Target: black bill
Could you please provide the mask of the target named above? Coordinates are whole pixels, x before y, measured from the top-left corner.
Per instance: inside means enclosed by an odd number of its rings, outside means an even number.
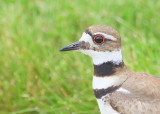
[[[77,50],[81,47],[79,42],[74,42],[76,43],[71,44],[60,49],[59,51],[64,51]]]

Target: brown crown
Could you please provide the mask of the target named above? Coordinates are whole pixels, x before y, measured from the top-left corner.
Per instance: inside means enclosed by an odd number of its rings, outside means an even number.
[[[87,32],[88,30],[88,34],[89,32],[91,36],[92,35],[97,32],[101,32],[106,34],[111,35],[116,38],[118,39],[122,39],[121,38],[117,31],[112,28],[112,27],[100,25],[93,25],[95,26],[91,26],[86,29]]]

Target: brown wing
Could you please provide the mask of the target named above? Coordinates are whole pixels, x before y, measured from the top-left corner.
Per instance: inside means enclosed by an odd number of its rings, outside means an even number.
[[[126,81],[121,87],[131,92],[129,93],[131,94],[126,94],[118,92],[113,93],[113,95],[111,96],[109,101],[112,107],[119,112],[125,114],[160,114],[160,77],[154,76],[149,74],[137,72],[132,72],[129,77]]]
[[[128,90],[132,93],[136,93],[141,94],[144,96],[149,96],[153,98],[154,99],[160,99],[160,77],[154,76],[149,74],[137,72],[132,73],[131,75],[122,86],[123,88]]]
[[[150,97],[149,96],[145,97],[143,96],[145,95],[135,94],[125,94],[118,92],[116,93],[115,93],[108,99],[110,100],[108,100],[113,109],[114,109],[118,112],[122,114],[160,114],[160,100],[158,99],[153,99]]]

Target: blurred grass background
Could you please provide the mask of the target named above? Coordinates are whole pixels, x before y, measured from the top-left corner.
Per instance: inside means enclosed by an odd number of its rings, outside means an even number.
[[[0,113],[25,114],[47,113],[55,114],[64,113],[68,114],[73,113],[100,113],[92,89],[92,80],[93,70],[92,61],[89,57],[78,52],[72,52],[60,53],[59,49],[78,40],[85,29],[89,26],[98,24],[111,26],[117,30],[121,35],[123,44],[122,45],[124,61],[131,70],[145,72],[160,76],[160,47],[159,49],[160,41],[160,1],[158,0],[112,0],[76,0],[72,1],[68,0],[0,0],[0,78]]]

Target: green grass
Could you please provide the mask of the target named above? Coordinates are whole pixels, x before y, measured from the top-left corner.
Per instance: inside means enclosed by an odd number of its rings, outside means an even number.
[[[93,68],[91,59],[87,56],[77,52],[72,52],[60,53],[59,49],[78,40],[85,29],[89,26],[98,24],[111,26],[119,32],[122,38],[122,45],[124,61],[131,70],[149,73],[160,76],[160,30],[160,0],[107,0],[76,0],[72,1],[66,0],[1,0],[0,3],[0,77],[0,113],[11,113],[15,114],[20,113],[27,113],[31,114],[42,113],[54,113],[58,114],[64,113],[68,114],[73,113],[100,113],[92,89],[92,82]]]

